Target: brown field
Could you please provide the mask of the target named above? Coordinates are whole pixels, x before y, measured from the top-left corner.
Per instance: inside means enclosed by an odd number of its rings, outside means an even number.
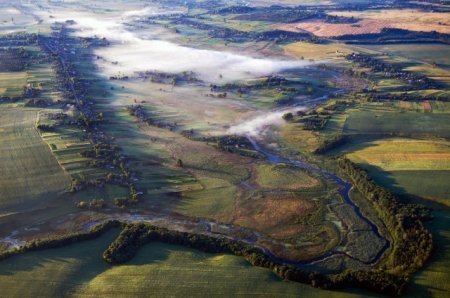
[[[352,35],[372,33],[378,33],[384,28],[390,28],[405,29],[415,31],[424,31],[428,32],[435,31],[442,33],[450,33],[450,27],[448,23],[448,14],[442,13],[437,13],[421,12],[417,10],[383,10],[379,11],[349,12],[333,12],[329,15],[338,15],[363,19],[355,24],[335,24],[327,23],[321,20],[315,20],[307,21],[291,24],[278,25],[277,28],[283,30],[297,32],[308,31],[320,37],[330,37],[346,35]]]
[[[303,226],[299,225],[292,226],[288,229],[283,229],[281,234],[277,228],[284,225],[288,225],[294,223],[297,218],[303,217],[312,212],[317,208],[314,202],[300,198],[295,194],[291,193],[269,192],[260,197],[249,199],[241,203],[234,211],[234,223],[263,232],[268,232],[272,237],[293,236],[303,231]]]
[[[276,239],[282,239],[294,236],[299,234],[305,231],[305,227],[302,225],[292,225],[290,226],[286,226],[281,229],[278,230],[271,233],[270,236]]]
[[[279,257],[296,261],[300,261],[309,260],[313,258],[318,256],[327,250],[327,245],[329,242],[329,234],[324,231],[318,235],[317,243],[305,245],[306,246],[297,246],[296,249],[272,242],[273,243],[264,243],[264,246],[268,248],[273,254]]]
[[[394,28],[393,22],[378,20],[363,20],[355,24],[336,24],[326,23],[320,20],[312,20],[298,23],[290,24],[285,24],[277,27],[278,29],[295,32],[302,32],[306,31],[312,33],[317,36],[322,37],[332,37],[346,35],[354,35],[372,33],[379,33],[384,28]]]

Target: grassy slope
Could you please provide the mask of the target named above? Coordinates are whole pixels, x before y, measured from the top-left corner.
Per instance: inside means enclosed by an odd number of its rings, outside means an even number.
[[[213,255],[178,246],[155,243],[143,247],[132,261],[122,266],[112,267],[103,262],[100,255],[117,233],[112,231],[95,240],[79,243],[62,248],[29,253],[0,262],[0,284],[2,284],[2,296],[7,297],[106,297],[146,297],[150,296],[163,297],[184,297],[252,296],[262,296],[271,297],[275,296],[292,297],[304,296],[311,297],[361,297],[349,292],[344,293],[319,290],[305,285],[283,281],[265,269],[253,267],[241,258],[229,255]]]
[[[54,157],[53,157],[49,148],[41,139],[34,127],[37,111],[33,109],[9,108],[3,107],[0,112],[0,150],[2,158],[0,164],[0,191],[1,195],[0,206],[4,207],[19,203],[30,202],[34,200],[44,199],[63,191],[69,186],[69,181]]]
[[[111,231],[97,239],[92,241],[82,242],[59,249],[50,249],[42,251],[29,253],[0,262],[0,283],[2,286],[2,297],[58,297],[67,296],[79,285],[89,281],[97,275],[110,267],[102,261],[101,254],[118,233]]]

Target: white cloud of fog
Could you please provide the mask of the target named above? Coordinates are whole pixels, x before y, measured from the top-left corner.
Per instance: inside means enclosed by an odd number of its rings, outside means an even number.
[[[302,107],[297,107],[295,108],[289,108],[275,111],[264,114],[231,127],[228,129],[227,134],[236,135],[248,136],[253,137],[257,137],[261,135],[266,129],[272,126],[280,127],[286,123],[282,117],[285,113],[306,110],[306,108]]]
[[[270,74],[285,69],[300,67],[304,65],[297,62],[285,61],[278,61],[267,59],[257,59],[229,53],[216,51],[196,49],[180,46],[171,42],[155,40],[136,40],[130,43],[129,41],[107,48],[98,49],[97,54],[107,59],[110,63],[103,63],[103,66],[107,73],[111,74],[115,74],[119,72],[125,74],[130,74],[136,71],[157,70],[155,71],[172,72],[193,71],[199,74],[200,78],[206,81],[214,82],[224,80],[231,80],[247,78]],[[223,79],[218,78],[221,74]],[[112,64],[113,61],[118,63]]]
[[[204,80],[210,82],[219,82],[249,78],[275,73],[284,70],[305,66],[309,62],[299,61],[282,61],[270,59],[260,59],[219,51],[197,49],[178,45],[167,41],[145,39],[135,33],[128,30],[122,23],[126,18],[164,13],[153,7],[147,7],[140,10],[134,10],[113,15],[99,14],[94,15],[83,12],[54,11],[52,21],[62,21],[71,19],[76,22],[75,28],[79,30],[77,34],[84,37],[91,36],[104,37],[113,43],[110,47],[98,49],[96,54],[103,57],[106,61],[99,61],[100,66],[107,76],[118,75],[133,75],[135,71],[150,71],[173,72],[194,71]]]
[[[138,17],[153,16],[157,15],[174,14],[181,14],[186,12],[187,11],[179,10],[168,11],[164,10],[160,10],[154,7],[144,7],[146,8],[136,10],[132,10],[124,12],[121,16],[125,18],[134,17]]]

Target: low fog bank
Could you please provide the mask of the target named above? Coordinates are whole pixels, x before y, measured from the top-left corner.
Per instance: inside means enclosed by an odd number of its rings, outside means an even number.
[[[192,48],[161,40],[146,39],[129,30],[124,24],[128,21],[147,16],[169,13],[184,13],[180,10],[163,11],[155,7],[146,7],[142,9],[135,9],[119,13],[95,14],[88,12],[61,10],[56,9],[52,12],[52,17],[48,21],[58,21],[73,20],[77,23],[73,26],[77,31],[77,35],[87,37],[98,37],[108,39],[112,44],[108,47],[98,49],[95,53],[103,58],[97,62],[106,76],[126,75],[131,76],[137,71],[154,71],[176,73],[187,71],[195,71],[203,81],[217,83],[268,75],[286,70],[307,66],[312,63],[304,61],[285,61],[270,59],[259,59],[225,52]]]
[[[307,110],[307,107],[292,107],[278,110],[265,113],[231,127],[227,130],[227,134],[233,135],[248,136],[256,138],[264,134],[265,130],[269,128],[274,126],[279,127],[283,126],[286,122],[282,117],[284,114],[289,112],[294,113],[298,111],[303,111]]]
[[[181,46],[167,41],[151,40],[139,40],[131,43],[127,42],[107,48],[102,48],[97,51],[97,55],[105,58],[109,62],[102,62],[101,66],[108,75],[122,74],[123,75],[131,75],[136,71],[156,71],[174,73],[179,73],[185,71],[192,71],[198,74],[199,78],[204,81],[217,83],[236,80],[252,78],[279,72],[283,70],[297,68],[306,66],[308,64],[291,61],[279,61],[267,59],[259,59],[223,52],[197,49]]]
[[[266,130],[271,127],[280,127],[286,124],[286,122],[283,118],[283,115],[287,113],[295,113],[299,111],[306,111],[319,102],[328,98],[328,95],[324,95],[316,98],[311,98],[306,100],[302,99],[301,102],[297,102],[294,106],[278,109],[273,111],[269,111],[248,120],[244,121],[229,128],[226,133],[231,135],[235,135],[246,136],[257,138],[263,136]]]

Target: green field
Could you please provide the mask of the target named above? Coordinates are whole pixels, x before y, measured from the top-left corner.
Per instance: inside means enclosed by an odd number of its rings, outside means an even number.
[[[18,97],[22,95],[24,88],[27,84],[27,76],[28,76],[27,72],[6,72],[0,73],[0,97]]]
[[[410,290],[416,297],[423,297],[444,298],[450,296],[450,284],[447,279],[450,275],[450,253],[448,248],[450,247],[450,211],[448,207],[443,207],[442,205],[428,204],[428,207],[432,208],[434,218],[428,227],[433,231],[435,243],[438,248],[427,265],[413,277],[412,281],[413,283]]]
[[[351,111],[344,127],[344,133],[351,135],[428,135],[446,137],[450,137],[450,114],[424,113],[400,113],[393,111],[389,111],[381,109],[378,111],[372,109],[366,110]]]
[[[450,179],[450,170],[446,170],[400,171],[392,171],[382,174],[377,171],[369,171],[376,180],[380,184],[397,191],[402,194],[413,194],[424,198],[441,202],[447,205],[450,205],[450,189],[448,182]]]
[[[412,283],[405,297],[450,297],[450,118],[450,103],[445,101],[450,83],[449,46],[442,44],[410,44],[382,45],[346,44],[336,39],[293,34],[305,21],[359,27],[359,23],[332,15],[370,15],[388,28],[404,13],[411,24],[428,19],[433,12],[386,9],[367,0],[306,0],[204,1],[107,1],[34,1],[0,5],[0,47],[25,48],[24,71],[0,72],[0,253],[31,241],[79,231],[108,219],[146,221],[170,230],[191,232],[193,243],[204,236],[224,237],[262,247],[264,253],[295,262],[327,257],[299,269],[317,270],[321,273],[374,269],[381,275],[354,273],[366,283],[349,284],[364,289],[374,282],[380,290],[393,279],[383,273],[411,274]],[[102,253],[120,232],[116,228],[91,241],[78,241],[58,248],[33,251],[33,245],[22,254],[0,261],[0,297],[381,297],[358,289],[330,291],[283,280],[267,269],[251,265],[244,258],[228,254],[210,254],[187,247],[155,242],[141,246],[134,258],[116,267],[102,260]],[[436,220],[426,222],[435,238],[436,252],[419,272],[410,273],[424,264],[432,243],[413,208],[402,208],[404,200],[429,206]],[[262,21],[252,20],[253,12],[235,13],[245,7],[220,12],[220,8],[238,5],[259,6],[278,5],[310,5],[306,10],[271,7],[261,11]],[[345,56],[353,52],[364,53],[381,62],[393,64],[395,70],[365,67]],[[376,187],[369,178],[338,157],[345,156],[368,171],[375,183],[400,195],[398,202]],[[352,184],[350,205],[332,173]],[[418,89],[428,83],[400,73],[400,69],[437,80],[438,84]],[[247,127],[260,147],[279,157],[278,161],[246,141]],[[371,222],[392,245],[373,263],[386,241],[376,237]],[[310,275],[310,282],[319,286],[321,281]],[[370,11],[365,10],[366,5],[377,5]],[[280,117],[289,110],[293,117]],[[290,271],[279,275],[292,278]],[[210,238],[200,245],[214,243]],[[249,260],[259,256],[252,251]]]
[[[334,151],[344,154],[353,161],[361,165],[367,169],[376,182],[391,189],[400,194],[412,194],[421,197],[441,202],[448,205],[450,196],[450,189],[447,182],[450,178],[450,143],[443,141],[432,141],[412,139],[396,138],[377,140],[354,140]]]
[[[264,164],[257,167],[257,177],[256,181],[261,187],[266,188],[278,189],[297,190],[304,188],[308,188],[313,187],[319,185],[318,180],[311,177],[307,175],[304,171],[296,169],[297,168],[281,165],[270,165]]]
[[[443,141],[433,141],[409,139],[397,138],[392,138],[367,142],[353,143],[349,144],[350,148],[344,147],[341,152],[350,152],[347,156],[359,163],[365,163],[391,171],[436,170],[450,170],[450,143]]]
[[[360,46],[371,50],[379,52],[386,53],[392,56],[398,56],[406,58],[412,60],[412,61],[423,62],[427,64],[436,63],[440,66],[446,68],[450,68],[450,61],[449,57],[450,51],[447,45],[431,44],[392,44],[388,45],[366,45]]]
[[[20,204],[27,203],[26,207],[31,207],[30,203],[37,202],[50,198],[66,190],[69,185],[69,179],[52,154],[49,147],[42,140],[40,136],[34,127],[38,111],[34,109],[10,108],[2,106],[0,113],[0,150],[1,154],[0,171],[0,191],[1,195],[0,204],[2,208]]]
[[[150,296],[163,297],[207,297],[239,296],[270,297],[276,296],[291,297],[307,296],[328,297],[361,297],[360,294],[319,290],[312,287],[291,282],[284,282],[268,270],[252,266],[240,257],[218,254],[208,254],[178,246],[156,243],[144,246],[132,260],[124,265],[112,267],[104,262],[101,258],[102,253],[118,233],[111,230],[97,239],[75,244],[62,248],[33,252],[8,259],[0,263],[0,284],[2,284],[2,295],[6,297],[121,297],[146,297]]]

